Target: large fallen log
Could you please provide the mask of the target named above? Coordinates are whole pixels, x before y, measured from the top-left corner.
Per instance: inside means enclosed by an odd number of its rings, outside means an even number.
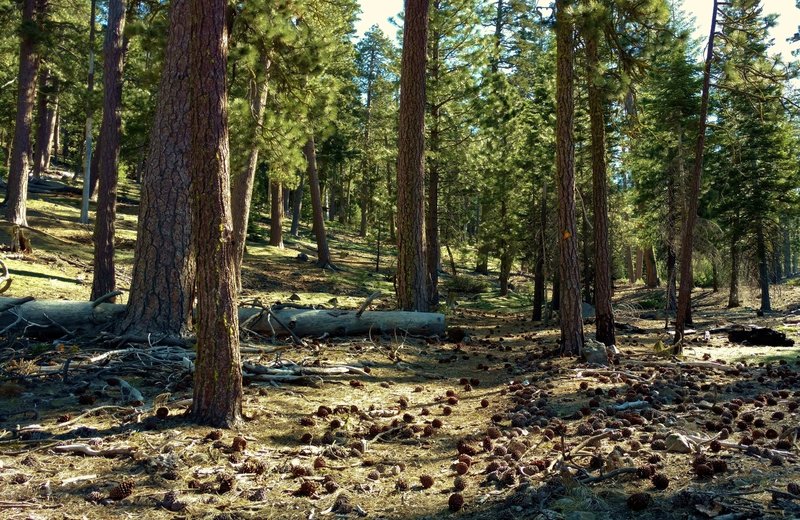
[[[291,308],[287,307],[267,309],[244,307],[239,309],[239,321],[250,331],[265,335],[287,336],[293,333],[298,336],[346,336],[371,334],[375,335],[388,334],[424,336],[443,335],[445,331],[445,318],[443,314],[399,311],[365,311],[359,317],[356,310],[331,310]],[[0,336],[13,332],[22,332],[33,337],[60,337],[66,334],[80,335],[96,331],[121,318],[125,310],[124,305],[106,303],[59,300],[32,300],[28,298],[12,298],[0,297]]]

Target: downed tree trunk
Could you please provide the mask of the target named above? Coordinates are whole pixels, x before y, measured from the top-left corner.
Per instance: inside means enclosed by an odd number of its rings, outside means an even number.
[[[366,311],[359,316],[356,310],[281,308],[267,309],[244,307],[239,309],[239,321],[250,331],[265,335],[284,336],[293,333],[297,336],[343,336],[367,334],[407,334],[421,336],[443,335],[445,331],[445,319],[443,314],[396,311]],[[59,300],[32,300],[28,298],[0,298],[0,335],[24,330],[27,335],[38,337],[56,337],[89,333],[120,319],[124,313],[125,306],[116,304]]]

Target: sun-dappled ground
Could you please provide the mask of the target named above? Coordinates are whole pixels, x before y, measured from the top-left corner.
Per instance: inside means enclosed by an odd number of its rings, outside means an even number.
[[[245,422],[235,431],[219,431],[192,425],[183,418],[192,378],[178,346],[133,347],[108,341],[35,343],[19,337],[0,346],[0,517],[7,518],[299,518],[332,518],[339,514],[372,518],[660,518],[800,518],[797,445],[800,353],[796,347],[758,347],[731,343],[724,332],[709,332],[731,323],[767,325],[799,340],[800,288],[790,283],[775,289],[775,313],[756,317],[754,295],[745,290],[744,307],[728,311],[723,293],[695,292],[694,329],[681,360],[674,360],[657,349],[669,342],[662,307],[663,290],[619,284],[616,294],[617,319],[628,327],[618,331],[619,360],[605,368],[553,356],[558,336],[557,323],[532,323],[525,278],[515,279],[518,291],[500,298],[491,277],[477,277],[486,291],[447,298],[448,338],[370,337],[308,339],[307,344],[278,350],[264,338],[244,337],[244,361],[259,366],[279,361],[318,367],[353,367],[353,372],[309,377],[300,385],[248,382],[244,399]],[[375,272],[374,246],[335,226],[331,231],[331,247],[339,272],[324,271],[296,258],[298,253],[315,254],[310,234],[287,240],[285,250],[250,242],[243,271],[244,301],[354,308],[376,290],[387,296],[372,307],[392,307],[391,254]],[[34,254],[26,257],[2,254],[14,280],[6,296],[87,299],[91,280],[91,229],[77,224],[77,200],[64,195],[31,201],[30,225],[47,233],[33,233]],[[118,226],[118,277],[123,290],[129,284],[135,232],[135,207],[123,205]],[[120,378],[140,391],[145,403],[134,407],[121,398]],[[254,236],[265,233],[267,222],[256,220]]]

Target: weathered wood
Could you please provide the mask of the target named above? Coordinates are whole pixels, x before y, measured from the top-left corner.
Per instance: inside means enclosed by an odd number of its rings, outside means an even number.
[[[288,335],[290,330],[298,336],[345,336],[367,334],[387,334],[432,336],[445,334],[445,318],[443,314],[399,311],[366,311],[358,317],[356,310],[324,310],[289,308],[272,309],[268,312],[259,308],[245,307],[239,309],[240,323],[247,323],[248,330],[267,335]],[[20,330],[27,329],[26,333],[36,337],[63,336],[65,328],[77,334],[87,333],[122,318],[125,311],[125,305],[116,304],[59,300],[34,300],[0,297],[0,309],[7,309],[0,313],[0,330],[15,325],[8,330]],[[269,315],[274,315],[287,329]]]

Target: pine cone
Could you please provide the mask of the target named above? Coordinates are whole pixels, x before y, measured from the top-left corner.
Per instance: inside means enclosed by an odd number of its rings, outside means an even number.
[[[98,503],[104,499],[104,498],[103,494],[97,491],[93,491],[86,495],[85,499],[89,502],[94,503]]]
[[[110,490],[109,494],[109,498],[116,501],[126,498],[132,494],[135,484],[132,480],[123,480],[122,482]]]
[[[230,474],[226,473],[222,473],[217,476],[217,479],[219,484],[218,491],[220,494],[230,492],[235,486],[236,481],[234,476]]]

